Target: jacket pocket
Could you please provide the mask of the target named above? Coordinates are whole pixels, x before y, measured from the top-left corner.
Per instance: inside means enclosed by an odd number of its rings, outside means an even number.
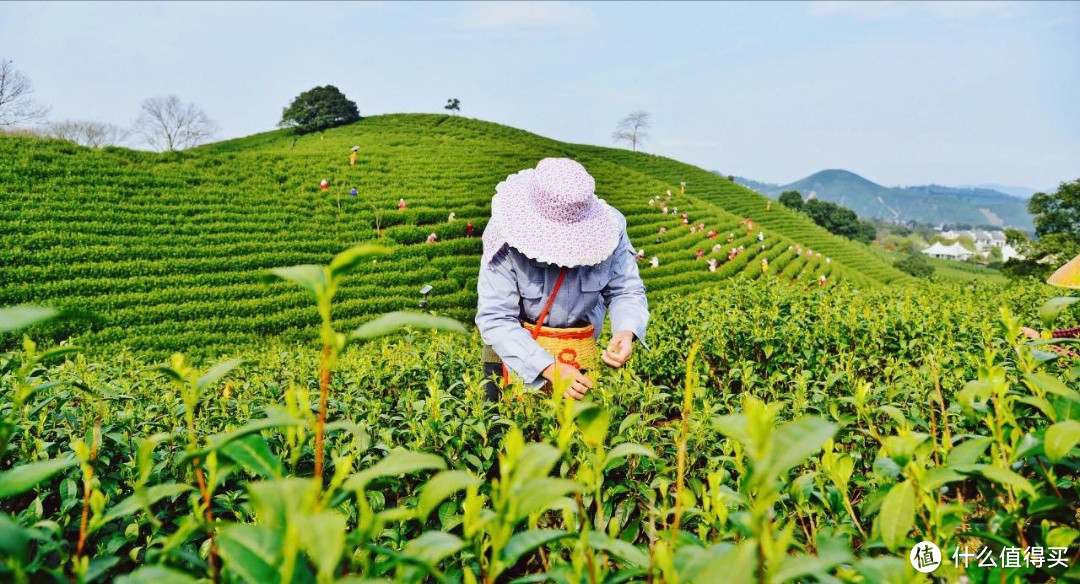
[[[541,298],[544,291],[544,281],[542,277],[535,280],[532,279],[518,280],[518,288],[520,296],[527,299],[534,300]]]
[[[606,264],[602,264],[590,269],[583,275],[581,282],[581,291],[586,292],[597,293],[604,289],[610,281],[612,277],[610,270],[606,269]]]

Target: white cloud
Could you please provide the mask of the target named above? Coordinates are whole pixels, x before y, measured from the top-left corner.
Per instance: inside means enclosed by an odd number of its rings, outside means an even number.
[[[561,1],[524,1],[520,2],[480,2],[466,4],[462,19],[463,25],[467,28],[499,32],[574,32],[593,28],[597,23],[596,15],[590,7],[577,3]]]
[[[904,2],[892,0],[870,1],[826,0],[818,0],[809,3],[808,12],[814,16],[849,16],[867,20],[877,20],[890,19],[913,15],[919,15],[946,20],[967,20],[987,18],[1007,18],[1012,16],[1016,3],[1009,1],[946,1]]]

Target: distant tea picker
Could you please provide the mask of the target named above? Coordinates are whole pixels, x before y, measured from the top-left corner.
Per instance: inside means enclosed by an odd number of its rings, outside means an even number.
[[[493,378],[500,378],[503,387],[509,384],[511,372],[530,389],[545,389],[556,378],[570,382],[563,396],[581,400],[594,384],[585,373],[599,366],[596,342],[608,311],[611,315],[613,337],[600,357],[609,367],[622,367],[632,355],[635,340],[643,343],[650,312],[623,215],[596,196],[594,180],[580,163],[564,158],[549,158],[498,183],[492,202],[492,217],[483,233],[483,251],[478,282],[478,306],[476,320],[484,345],[485,392],[489,400],[499,400],[500,388]]]

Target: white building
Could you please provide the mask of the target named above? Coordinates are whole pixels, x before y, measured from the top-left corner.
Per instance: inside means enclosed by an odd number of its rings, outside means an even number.
[[[1001,248],[1002,262],[1008,261],[1009,259],[1016,258],[1022,258],[1018,251],[1010,245],[1004,244]]]
[[[1004,232],[999,230],[989,231],[978,229],[959,231],[953,230],[940,232],[940,235],[947,240],[956,240],[962,237],[966,237],[972,240],[977,252],[985,254],[995,247],[1002,248],[1006,245],[1006,238]]]
[[[965,248],[958,242],[947,246],[937,242],[922,251],[922,253],[936,258],[945,259],[958,260],[962,261],[970,258],[975,254]]]

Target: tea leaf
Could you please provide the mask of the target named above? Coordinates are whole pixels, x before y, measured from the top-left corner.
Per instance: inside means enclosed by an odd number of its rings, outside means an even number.
[[[453,319],[419,313],[399,311],[384,314],[360,326],[349,336],[350,340],[367,341],[403,330],[407,328],[426,329],[465,334],[466,330],[461,323]]]
[[[404,555],[418,560],[429,565],[434,565],[443,559],[455,553],[464,547],[465,542],[456,536],[442,531],[427,531],[409,542],[402,551]]]
[[[195,489],[190,485],[174,483],[155,485],[135,493],[113,506],[103,518],[101,523],[106,523],[128,515],[142,509],[147,509],[161,499],[174,497]]]
[[[855,570],[864,577],[866,582],[877,584],[907,584],[912,580],[908,572],[911,568],[907,560],[896,557],[880,556],[878,557],[865,558],[855,563]]]
[[[21,465],[0,474],[0,499],[20,494],[34,487],[59,472],[78,464],[78,460],[74,458],[66,459],[53,459]]]
[[[204,391],[215,384],[232,370],[245,363],[243,359],[232,359],[216,364],[198,379],[197,384],[200,393]]]
[[[321,266],[315,265],[299,265],[291,267],[275,268],[262,278],[266,282],[271,282],[280,279],[294,283],[310,293],[316,300],[324,296],[328,286],[325,269]]]
[[[946,484],[964,480],[966,476],[948,467],[939,467],[928,470],[920,483],[920,487],[926,491],[933,491],[938,489]]]
[[[905,481],[892,487],[883,499],[877,522],[878,530],[883,542],[890,551],[895,553],[906,538],[914,522],[915,489],[911,481]]]
[[[296,514],[292,519],[298,527],[301,545],[308,556],[313,560],[319,573],[320,581],[332,581],[334,572],[341,560],[345,548],[346,528],[346,518],[338,513],[325,511],[311,514]]]
[[[833,424],[821,418],[813,416],[807,416],[785,423],[775,429],[772,435],[774,458],[767,468],[772,475],[779,475],[813,455],[835,434],[837,427]]]
[[[993,441],[993,438],[983,437],[969,439],[953,448],[948,454],[947,459],[947,464],[974,464],[985,451]]]
[[[20,562],[24,562],[26,558],[30,538],[29,531],[14,521],[5,513],[0,513],[0,555],[14,559]]]
[[[202,457],[212,451],[222,448],[234,440],[262,430],[272,428],[304,425],[303,421],[278,412],[271,416],[253,421],[231,430],[210,436],[207,440],[208,446],[205,448],[189,452],[179,460],[181,464],[193,459]]]
[[[116,578],[116,584],[197,584],[199,580],[174,569],[159,565],[152,565],[139,568],[129,574]]]
[[[590,531],[588,534],[588,542],[590,547],[607,552],[615,556],[629,565],[638,568],[647,568],[649,565],[649,558],[648,554],[632,544],[626,541],[619,539],[612,538],[600,532]]]
[[[271,452],[263,436],[256,434],[252,434],[245,437],[231,441],[218,449],[219,453],[231,459],[250,471],[263,477],[269,479],[281,478],[284,472],[284,468],[280,459]]]
[[[519,485],[530,479],[547,476],[555,464],[562,456],[562,452],[553,446],[545,443],[528,443],[523,445],[509,463],[515,483]],[[510,455],[510,449],[508,445],[506,454]],[[511,433],[507,435],[509,443],[509,437],[515,435]]]
[[[980,475],[990,480],[1025,492],[1031,495],[1035,495],[1036,491],[1029,481],[1012,471],[991,465],[981,464],[975,465],[964,465],[956,466],[955,469],[959,473]]]
[[[1062,461],[1076,445],[1080,443],[1080,421],[1074,420],[1067,420],[1052,425],[1046,430],[1044,438],[1044,448],[1047,458],[1055,464]]]
[[[424,486],[419,495],[416,508],[417,517],[423,520],[450,495],[457,491],[463,490],[470,486],[482,484],[479,479],[464,471],[451,470],[439,473],[430,479]]]
[[[651,458],[657,458],[655,451],[648,447],[639,444],[624,442],[613,447],[607,454],[604,463],[603,468],[608,468],[608,466],[618,459],[627,457],[631,455],[636,455]]]
[[[1047,300],[1039,310],[1039,316],[1042,322],[1043,326],[1049,328],[1057,317],[1064,309],[1073,304],[1080,301],[1080,297],[1057,297]]]
[[[58,311],[48,307],[22,305],[0,308],[0,333],[12,332],[51,320],[58,315]]]
[[[104,556],[91,559],[84,575],[85,583],[94,582],[119,562],[121,558],[117,556]]]
[[[282,548],[282,534],[266,527],[248,524],[230,524],[220,529],[216,538],[219,553],[227,569],[245,582],[275,582],[279,580],[278,573],[279,556]]]
[[[831,569],[840,564],[849,562],[852,558],[852,554],[842,538],[829,539],[819,536],[816,556],[808,555],[802,555],[785,558],[779,569],[774,573],[774,581],[779,582],[784,582],[800,578],[804,579],[811,575],[820,577],[827,574]]]
[[[500,558],[505,565],[512,566],[524,555],[539,547],[553,542],[563,538],[575,535],[574,533],[555,529],[533,529],[514,534],[502,549]]]
[[[610,413],[607,409],[597,405],[593,405],[581,410],[577,415],[575,421],[582,433],[583,440],[588,447],[595,448],[603,445],[606,436],[610,425]]]
[[[282,479],[253,482],[248,484],[248,489],[251,505],[262,526],[284,534],[291,517],[302,511],[310,510],[319,493],[319,486],[311,480],[298,477],[289,477]]]
[[[363,490],[370,481],[380,478],[409,474],[425,470],[441,470],[446,468],[446,463],[442,458],[435,455],[410,451],[402,449],[396,449],[373,466],[363,471],[353,474],[344,483],[344,488],[351,490]]]
[[[693,584],[710,584],[720,582],[735,584],[751,583],[756,581],[756,541],[747,539],[735,547],[722,552],[711,552],[715,556],[701,567],[699,572],[689,581]]]
[[[514,521],[519,521],[534,513],[548,509],[564,496],[575,492],[583,490],[583,486],[574,481],[567,479],[548,477],[530,479],[518,490],[514,494],[518,504],[517,512],[514,516]]]
[[[367,244],[356,246],[342,252],[335,256],[331,262],[329,267],[332,277],[336,278],[346,273],[362,262],[372,258],[385,255],[391,253],[391,249],[384,246]]]
[[[1080,393],[1064,384],[1061,380],[1054,376],[1043,373],[1025,373],[1023,376],[1026,382],[1037,387],[1046,393],[1051,393],[1063,396],[1076,401],[1080,401]]]
[[[44,364],[56,359],[72,354],[83,351],[81,347],[70,345],[64,345],[62,346],[54,347],[43,352],[36,357],[36,362]]]

